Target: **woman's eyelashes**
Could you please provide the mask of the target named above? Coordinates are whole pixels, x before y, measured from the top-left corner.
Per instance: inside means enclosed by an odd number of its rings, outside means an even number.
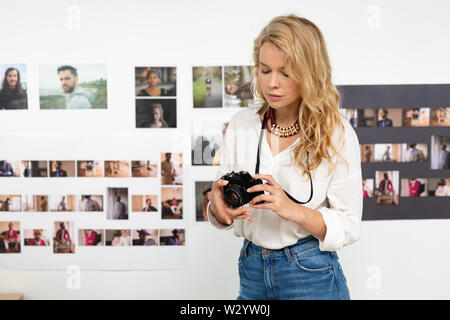
[[[267,74],[271,72],[270,70],[262,70],[260,71],[264,74]],[[282,75],[288,78],[290,77],[286,74],[287,73],[282,72],[281,73]]]

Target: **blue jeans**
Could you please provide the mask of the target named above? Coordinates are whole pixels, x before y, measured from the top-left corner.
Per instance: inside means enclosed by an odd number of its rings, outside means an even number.
[[[339,262],[336,252],[324,251],[319,251],[319,241],[312,235],[300,240],[295,244],[278,250],[269,250],[254,244],[246,239],[241,250],[238,263],[240,280],[240,288],[238,300],[242,300],[293,299],[297,300],[302,299],[320,299],[349,300],[350,296],[345,277]]]

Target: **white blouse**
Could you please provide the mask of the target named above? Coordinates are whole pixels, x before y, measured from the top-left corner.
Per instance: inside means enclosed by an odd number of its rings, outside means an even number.
[[[332,139],[341,155],[347,160],[348,165],[340,158],[333,154],[332,159],[335,163],[335,169],[328,176],[328,162],[324,159],[315,171],[311,172],[313,181],[313,198],[305,206],[316,210],[322,214],[327,230],[323,241],[319,240],[319,248],[323,251],[334,251],[354,242],[359,238],[362,212],[363,193],[359,142],[356,133],[347,120],[341,117],[345,130],[345,139],[339,149],[338,140],[340,131],[336,130]],[[229,226],[223,224],[214,217],[210,211],[208,202],[207,211],[209,221],[216,227],[220,229],[233,229],[236,236],[245,238],[257,245],[270,249],[278,249],[295,244],[300,239],[311,235],[298,224],[284,220],[271,210],[265,209],[251,209],[248,213],[255,219],[252,223],[245,219],[237,219]],[[238,172],[242,170],[254,174],[256,160],[258,141],[261,129],[261,121],[257,113],[258,107],[250,107],[236,113],[230,121],[226,133],[219,170],[216,179],[232,171]],[[262,142],[260,158],[260,174],[269,174],[289,193],[296,199],[303,202],[308,200],[310,193],[310,183],[308,175],[302,177],[300,169],[294,160],[292,151],[299,138],[292,145],[273,156],[266,139],[264,129],[264,137]]]

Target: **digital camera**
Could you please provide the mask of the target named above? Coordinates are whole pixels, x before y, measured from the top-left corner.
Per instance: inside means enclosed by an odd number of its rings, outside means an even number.
[[[242,206],[251,201],[255,197],[264,193],[263,191],[255,192],[247,192],[246,190],[251,187],[263,183],[261,179],[253,179],[249,173],[245,171],[236,172],[232,171],[232,172],[225,175],[221,177],[221,179],[229,181],[227,185],[223,187],[224,195],[224,199],[227,205],[232,208],[237,208]],[[264,203],[262,201],[257,203]]]

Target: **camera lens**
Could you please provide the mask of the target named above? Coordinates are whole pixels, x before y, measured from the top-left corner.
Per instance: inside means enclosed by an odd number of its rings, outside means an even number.
[[[239,207],[241,204],[241,199],[240,195],[237,191],[232,189],[229,189],[224,193],[225,201],[230,207]]]

